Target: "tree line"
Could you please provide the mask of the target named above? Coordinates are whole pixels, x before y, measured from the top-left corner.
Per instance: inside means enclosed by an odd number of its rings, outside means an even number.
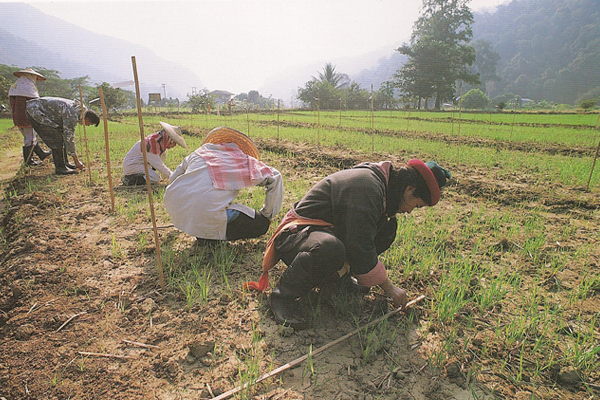
[[[381,84],[375,93],[371,93],[343,74],[335,71],[335,66],[328,63],[318,77],[314,77],[298,90],[298,98],[308,107],[325,109],[373,107],[379,109],[402,107],[439,109],[447,105],[475,109],[531,107],[558,107],[557,103],[575,104],[584,109],[595,108],[600,98],[600,8],[597,0],[514,0],[510,3],[499,7],[497,13],[477,15],[477,23],[468,5],[471,0],[423,0],[420,16],[414,25],[410,41],[396,49],[405,61],[394,74]]]

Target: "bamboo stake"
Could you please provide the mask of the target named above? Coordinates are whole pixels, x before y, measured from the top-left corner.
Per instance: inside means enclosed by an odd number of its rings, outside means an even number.
[[[105,135],[106,160],[109,190],[110,188],[111,207],[111,211],[115,213],[115,203],[113,186],[112,179],[110,160],[110,153],[109,144],[108,129],[107,112],[105,104],[102,86],[99,86],[99,93],[100,97],[103,116],[104,129]]]
[[[122,355],[111,354],[99,353],[87,352],[79,351],[78,354],[86,356],[94,356],[111,358],[130,359],[135,359],[135,357]]]
[[[91,163],[89,153],[88,145],[88,141],[86,131],[85,116],[85,112],[82,94],[82,89],[80,84],[79,86],[80,100],[82,115],[81,114],[81,119],[83,127],[85,146],[86,150],[86,154],[88,169],[87,167],[88,172],[88,176],[90,184],[92,184],[91,169]]]
[[[590,191],[589,190],[589,188],[592,176],[595,166],[598,155],[600,151],[600,140],[599,140],[597,148],[595,154],[590,173],[587,184],[586,190]],[[597,131],[599,126],[600,118],[600,113],[599,113],[595,128]]]
[[[277,115],[277,142],[279,142],[279,138],[280,138],[279,134],[280,128],[280,101],[278,98]]]
[[[284,365],[269,372],[256,379],[254,382],[244,384],[228,391],[212,399],[213,400],[222,400],[228,398],[249,386],[251,384],[255,384],[276,375],[305,361],[309,356],[313,357],[335,345],[355,335],[361,330],[376,324],[389,317],[396,314],[401,311],[405,310],[414,304],[424,299],[425,295],[422,295],[407,303],[404,308],[400,307],[390,312],[379,318],[368,323],[362,327],[355,330],[321,347]]]
[[[158,346],[141,343],[133,341],[125,340],[127,339],[122,339],[122,342],[136,346],[141,347],[147,348],[160,349],[160,347]]]
[[[145,144],[145,139],[140,95],[139,86],[135,56],[132,56],[132,63],[135,83],[137,103],[140,132],[140,138],[141,136],[140,145],[143,156],[146,180],[146,183],[151,214],[151,218],[153,226],[156,252],[158,273],[159,273],[159,281],[162,289],[164,289],[164,281],[160,248],[160,244],[155,215],[152,190],[149,177],[149,172],[147,156],[147,152]]]
[[[86,314],[85,310],[84,312],[79,313],[72,316],[59,327],[56,332],[58,332],[64,328],[67,324],[75,318],[81,315]]]
[[[320,151],[320,97],[318,97],[317,100],[317,147]]]
[[[462,97],[463,99],[462,90],[462,80],[460,83],[460,88],[459,109],[459,119],[458,123],[457,144],[457,163],[460,163],[460,137],[461,129],[462,109]]]
[[[373,84],[371,84],[371,137],[372,141],[371,142],[372,152],[374,152],[374,101]]]

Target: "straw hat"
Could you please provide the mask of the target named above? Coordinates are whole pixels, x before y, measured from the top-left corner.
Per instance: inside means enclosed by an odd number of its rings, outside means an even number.
[[[173,126],[167,123],[160,121],[159,121],[162,127],[167,133],[169,137],[179,145],[187,149],[188,147],[183,136],[182,137],[181,128],[178,126]]]
[[[44,76],[30,68],[29,68],[22,70],[13,72],[13,74],[14,76],[19,77],[25,74],[28,74],[33,75],[37,77],[37,81],[45,81],[46,79]]]
[[[235,144],[247,155],[253,157],[258,160],[259,158],[259,150],[253,141],[246,135],[234,129],[227,127],[218,127],[210,131],[202,144],[210,143],[214,144],[231,143]]]

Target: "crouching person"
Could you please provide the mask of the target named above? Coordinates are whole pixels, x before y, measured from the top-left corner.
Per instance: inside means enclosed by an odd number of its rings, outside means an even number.
[[[263,263],[263,274],[259,282],[248,282],[245,287],[264,291],[268,286],[268,271],[280,259],[288,266],[268,298],[276,322],[297,329],[306,328],[306,321],[297,300],[310,292],[313,288],[334,283],[343,285],[350,291],[367,293],[370,286],[380,286],[388,297],[392,297],[395,307],[404,307],[407,302],[406,291],[392,284],[382,263],[377,256],[388,249],[395,239],[397,228],[396,213],[409,213],[415,208],[436,205],[440,198],[440,189],[450,177],[450,173],[432,161],[425,163],[414,158],[405,167],[397,168],[388,161],[377,163],[363,163],[351,169],[339,171],[325,178],[312,187],[302,199],[292,206],[268,244]]]
[[[241,132],[225,127],[217,127],[209,133],[200,147],[183,160],[170,177],[168,186],[165,191],[163,202],[175,226],[182,231],[197,238],[200,244],[215,244],[220,242],[259,237],[267,232],[271,220],[281,211],[283,196],[283,180],[279,171],[259,161],[259,151],[253,141]],[[240,190],[251,186],[260,186],[265,188],[265,199],[264,204],[259,211],[234,202]]]
[[[172,172],[165,164],[167,150],[179,145],[187,150],[187,145],[182,135],[180,127],[171,125],[167,123],[160,121],[162,129],[155,133],[147,136],[144,141],[146,148],[146,156],[150,183],[159,183],[162,177],[169,179]],[[141,147],[141,140],[134,144],[126,155],[123,161],[122,170],[123,175],[122,182],[124,186],[129,186],[146,185],[144,160],[143,151]]]

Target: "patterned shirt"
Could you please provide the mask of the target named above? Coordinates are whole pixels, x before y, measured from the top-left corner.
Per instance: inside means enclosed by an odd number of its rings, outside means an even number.
[[[52,97],[41,97],[43,98],[34,99],[27,101],[27,109],[29,116],[39,124],[48,127],[61,130],[68,155],[76,155],[75,136],[75,129],[81,117],[81,108],[79,102],[62,98]]]

